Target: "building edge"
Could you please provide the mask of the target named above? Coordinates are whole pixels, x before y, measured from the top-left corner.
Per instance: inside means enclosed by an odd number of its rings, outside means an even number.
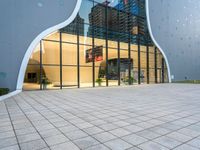
[[[75,18],[77,14],[79,11],[82,1],[83,0],[77,0],[76,6],[70,17],[65,21],[61,23],[47,29],[38,35],[32,42],[26,52],[22,61],[18,76],[16,90],[20,90],[22,91],[24,79],[25,73],[28,63],[29,60],[35,48],[42,38],[43,38],[52,33],[66,26],[72,22]]]
[[[145,5],[146,12],[147,24],[149,32],[153,42],[158,48],[162,54],[165,60],[167,66],[168,78],[170,84],[172,82],[171,73],[169,62],[166,55],[164,51],[158,43],[154,37],[151,26],[150,18],[149,9],[149,0],[146,0]]]
[[[26,51],[26,52],[23,58],[18,75],[17,81],[16,90],[12,92],[2,96],[0,96],[0,101],[2,101],[20,93],[22,90],[24,79],[26,68],[28,64],[29,58],[30,58],[32,53],[33,53],[34,49],[42,38],[43,38],[48,35],[56,31],[57,30],[62,28],[66,26],[72,22],[76,16],[79,11],[82,1],[83,0],[77,0],[77,2],[74,10],[69,18],[63,22],[47,29],[38,35],[31,43]]]

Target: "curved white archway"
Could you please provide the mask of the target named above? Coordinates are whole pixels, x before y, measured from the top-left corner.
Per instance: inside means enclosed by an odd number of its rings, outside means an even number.
[[[76,16],[80,8],[82,1],[83,0],[77,0],[77,3],[75,8],[71,16],[64,22],[52,27],[48,29],[47,29],[41,33],[33,40],[28,49],[26,52],[24,57],[19,71],[17,83],[16,90],[22,90],[24,79],[26,68],[30,57],[33,52],[35,47],[36,47],[40,40],[49,34],[50,34],[53,32],[66,26],[72,22]],[[147,24],[149,29],[150,35],[154,43],[160,50],[166,62],[167,68],[168,70],[168,74],[169,82],[171,82],[171,77],[170,68],[167,57],[166,56],[164,52],[161,47],[155,39],[153,35],[150,21],[149,8],[149,0],[146,0],[146,6]]]
[[[172,82],[171,77],[171,73],[169,63],[167,57],[164,52],[164,51],[158,43],[154,37],[152,30],[150,21],[149,6],[149,0],[146,0],[146,4],[145,8],[146,6],[146,11],[147,23],[150,35],[154,43],[159,49],[163,56],[166,62],[168,73],[168,79],[170,83]]]
[[[77,0],[77,3],[75,8],[70,17],[65,21],[59,24],[49,28],[44,31],[37,36],[32,42],[26,52],[21,64],[20,70],[19,71],[17,83],[16,90],[21,91],[23,86],[24,79],[26,68],[28,64],[29,59],[35,48],[42,38],[43,38],[48,35],[56,31],[57,30],[62,28],[66,26],[72,22],[75,18],[77,14],[79,11],[82,1],[83,0]]]

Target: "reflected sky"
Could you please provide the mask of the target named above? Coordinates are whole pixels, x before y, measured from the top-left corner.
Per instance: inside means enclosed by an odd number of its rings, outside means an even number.
[[[118,0],[111,0],[110,4],[108,5],[114,7],[119,3]]]

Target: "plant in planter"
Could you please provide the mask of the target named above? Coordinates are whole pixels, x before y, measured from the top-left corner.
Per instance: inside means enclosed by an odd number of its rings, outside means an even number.
[[[125,81],[128,85],[130,82],[131,85],[137,81],[132,77],[131,76],[129,80],[128,76],[125,80]]]
[[[0,88],[0,96],[4,95],[9,93],[9,89],[7,88]]]
[[[43,77],[42,80],[42,87],[44,90],[47,89],[47,85],[51,84],[51,83],[47,77]]]
[[[101,78],[97,78],[99,79],[96,79],[96,84],[97,82],[100,87],[103,81]]]

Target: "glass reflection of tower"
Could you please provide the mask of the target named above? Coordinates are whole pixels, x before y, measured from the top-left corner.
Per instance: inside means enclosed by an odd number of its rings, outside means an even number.
[[[71,34],[76,35],[78,33],[77,29],[78,31],[79,29],[79,35],[84,35],[84,19],[80,17],[80,16],[78,13],[77,15],[73,21],[74,22],[72,22],[68,25],[65,27],[59,30],[62,32]]]
[[[145,9],[145,0],[120,0],[118,4],[114,6],[110,6],[109,4],[104,2],[100,4],[96,4],[93,8],[92,6],[91,12],[89,15],[89,21],[92,26],[89,27],[88,36],[92,37],[92,34],[94,34],[94,38],[100,38],[105,39],[106,37],[106,26],[108,30],[108,34],[107,36],[108,40],[114,40],[114,41],[118,40],[119,35],[121,37],[119,38],[121,42],[127,42],[130,40],[132,44],[133,43],[137,44],[137,37],[140,36],[140,44],[146,45],[144,44],[149,41],[149,37],[146,20]],[[106,9],[106,4],[107,6],[107,12]],[[107,27],[106,24],[106,20],[107,22]],[[130,38],[131,35],[131,39],[128,38]]]

